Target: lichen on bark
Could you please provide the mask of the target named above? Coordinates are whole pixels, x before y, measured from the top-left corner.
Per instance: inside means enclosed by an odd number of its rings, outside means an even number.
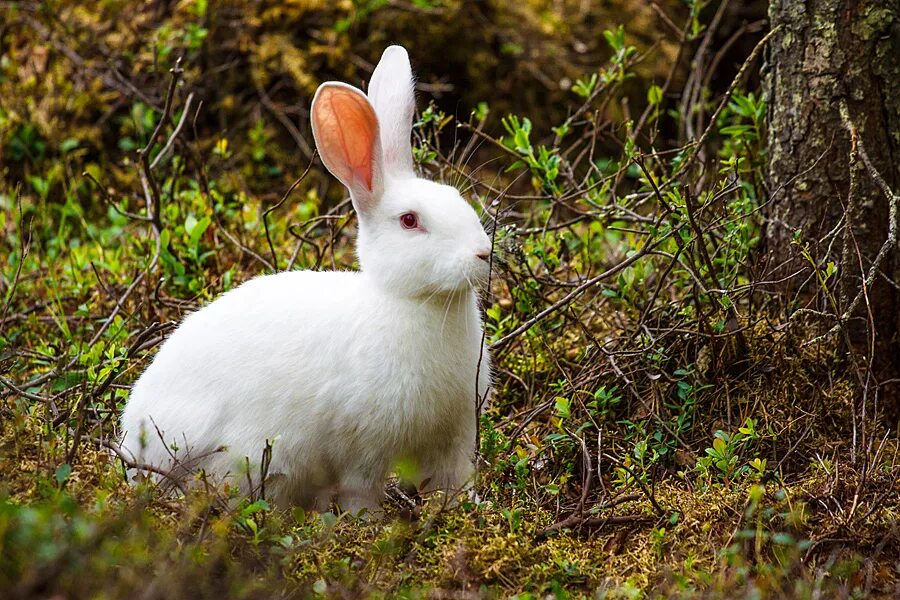
[[[833,262],[838,266],[837,281],[829,284],[839,301],[839,315],[860,289],[864,275],[887,236],[889,201],[851,151],[851,138],[842,121],[838,107],[843,100],[871,161],[895,191],[900,180],[900,8],[896,0],[817,0],[806,2],[775,0],[769,5],[771,27],[779,27],[770,46],[765,83],[769,104],[769,164],[767,178],[770,196],[766,232],[765,257],[779,276],[801,270],[801,274],[782,285],[782,290],[801,303],[829,313],[836,312],[812,274],[813,265],[799,257],[798,244],[807,247],[818,268]],[[860,350],[864,361],[870,354],[877,380],[886,381],[900,376],[900,293],[894,283],[900,280],[900,263],[896,251],[886,258],[880,276],[866,295],[875,327],[867,322],[867,312],[861,309],[847,324],[850,344]],[[881,390],[895,410],[900,407],[900,386],[890,384]],[[870,330],[875,332],[875,352],[868,347]]]

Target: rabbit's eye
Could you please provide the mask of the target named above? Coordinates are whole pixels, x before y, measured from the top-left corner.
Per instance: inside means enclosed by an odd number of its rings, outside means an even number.
[[[401,225],[406,229],[415,229],[419,226],[417,214],[413,212],[408,212],[401,215],[400,218]]]

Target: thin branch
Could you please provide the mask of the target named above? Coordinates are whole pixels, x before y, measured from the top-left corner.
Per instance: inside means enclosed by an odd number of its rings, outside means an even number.
[[[845,100],[841,100],[839,108],[844,127],[857,138],[857,151],[869,174],[888,199],[889,203],[889,220],[887,237],[873,260],[858,292],[845,311],[839,316],[838,321],[833,327],[823,334],[805,342],[804,346],[812,345],[822,341],[838,333],[846,322],[854,315],[868,288],[872,286],[882,264],[892,249],[897,245],[898,209],[900,205],[900,195],[892,191],[884,178],[871,161],[867,154],[861,137],[856,136],[857,128],[851,119],[847,105]]]
[[[141,178],[147,202],[148,215],[157,236],[162,230],[160,211],[161,207],[161,191],[152,171],[152,166],[150,162],[150,153],[163,129],[169,120],[174,102],[175,91],[183,73],[181,66],[182,57],[179,57],[170,71],[172,75],[166,97],[163,113],[145,147],[138,151],[141,167]]]
[[[155,169],[158,164],[170,151],[185,122],[191,106],[195,94],[192,91],[187,97],[179,121],[162,150],[156,156],[150,166],[151,169]]]
[[[274,271],[278,271],[278,261],[270,233],[268,219],[269,214],[282,206],[297,186],[305,179],[314,163],[316,154],[315,151],[306,168],[300,176],[288,189],[279,202],[266,209],[263,214],[263,221],[267,242],[270,250],[272,261],[272,266]]]

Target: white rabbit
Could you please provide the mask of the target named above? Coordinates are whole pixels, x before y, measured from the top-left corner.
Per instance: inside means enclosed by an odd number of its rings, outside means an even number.
[[[489,393],[490,369],[475,288],[487,279],[490,242],[476,213],[454,188],[416,177],[410,141],[414,107],[414,83],[407,53],[401,46],[387,47],[372,77],[368,97],[359,89],[339,82],[322,83],[312,102],[311,117],[316,146],[327,169],[348,188],[359,222],[357,246],[360,272],[287,272],[255,278],[187,317],[170,337],[134,386],[122,418],[123,448],[139,462],[182,473],[197,468],[239,486],[247,484],[248,462],[254,486],[259,484],[259,466],[267,439],[273,444],[266,494],[279,505],[327,509],[334,498],[344,510],[378,509],[386,477],[399,462],[416,467],[412,483],[450,491],[463,490],[473,474],[477,398]]]

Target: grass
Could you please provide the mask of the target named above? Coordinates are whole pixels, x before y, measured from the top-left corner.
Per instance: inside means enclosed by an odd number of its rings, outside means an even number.
[[[484,298],[485,322],[496,364],[495,399],[482,418],[477,498],[451,508],[440,497],[418,498],[391,487],[384,521],[271,509],[262,497],[236,501],[231,490],[207,489],[174,496],[148,483],[132,486],[108,446],[117,440],[117,419],[129,387],[182,316],[256,274],[291,268],[353,268],[354,216],[324,169],[292,151],[276,112],[233,112],[235,87],[204,85],[216,68],[204,55],[252,70],[259,65],[225,42],[227,30],[199,15],[200,3],[150,25],[158,32],[157,69],[146,50],[121,55],[153,75],[132,80],[149,102],[105,90],[95,47],[31,5],[21,5],[4,36],[19,42],[0,66],[0,153],[0,473],[0,588],[10,597],[270,598],[275,597],[467,597],[734,598],[894,597],[900,589],[900,492],[897,436],[875,407],[851,354],[834,338],[815,338],[831,324],[796,309],[831,295],[833,268],[821,264],[805,301],[774,296],[759,258],[765,210],[765,100],[738,81],[724,94],[681,111],[673,91],[645,80],[644,55],[618,27],[604,36],[609,60],[577,80],[564,104],[544,114],[499,114],[487,104],[472,104],[472,114],[450,115],[422,94],[415,153],[421,171],[461,187],[479,208],[495,235],[494,279]],[[641,111],[627,119],[614,110],[637,82],[643,85]],[[57,46],[74,44],[89,63],[73,63],[71,51],[40,58],[47,30]],[[683,42],[687,52],[704,40],[699,8],[687,16],[699,36]],[[328,12],[340,40],[349,24]],[[122,33],[122,48],[144,47]],[[168,73],[183,54],[183,73]],[[302,92],[302,81],[277,84]]]

